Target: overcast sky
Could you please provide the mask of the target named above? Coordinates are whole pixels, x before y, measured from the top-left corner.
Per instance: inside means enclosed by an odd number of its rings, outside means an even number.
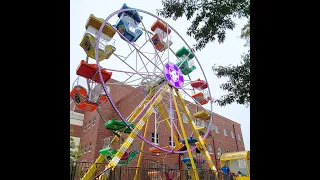
[[[88,18],[91,13],[100,18],[104,19],[113,12],[120,9],[123,3],[125,3],[130,7],[145,10],[156,15],[156,9],[160,9],[162,7],[161,0],[116,0],[112,1],[108,0],[71,0],[70,11],[70,88],[73,82],[77,77],[75,73],[77,67],[81,59],[85,59],[86,56],[84,51],[79,45],[85,31],[85,25]],[[221,83],[225,82],[225,79],[219,79],[212,73],[212,67],[214,64],[223,65],[235,65],[240,63],[241,55],[249,49],[245,47],[244,48],[245,40],[240,39],[241,29],[247,20],[245,19],[236,19],[236,28],[232,31],[227,31],[225,40],[223,44],[220,44],[216,42],[208,44],[204,50],[202,50],[195,53],[202,67],[210,86],[211,94],[214,99],[226,93],[218,87]],[[222,108],[214,104],[212,111],[241,124],[244,142],[246,150],[250,150],[250,108],[241,105],[233,104]],[[196,41],[194,39],[186,35],[187,28],[190,26],[191,22],[188,22],[184,16],[176,21],[169,19],[163,19],[167,22],[186,40],[189,45],[193,45]],[[152,26],[151,17],[148,18],[146,14],[141,14],[143,17],[143,21],[146,27]],[[173,37],[173,44],[171,47],[175,50],[181,46],[175,38]],[[116,61],[111,58],[107,60],[110,64]],[[114,23],[117,18],[115,17],[109,21]],[[117,52],[122,52],[117,45]],[[196,73],[202,72],[198,68]],[[118,46],[120,40],[116,40]],[[120,68],[112,68],[116,70]],[[117,66],[115,63],[113,66]]]

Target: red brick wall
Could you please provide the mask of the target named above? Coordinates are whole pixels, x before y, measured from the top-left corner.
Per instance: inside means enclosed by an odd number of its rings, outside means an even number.
[[[90,143],[91,141],[91,152],[87,152],[82,155],[80,159],[80,161],[87,161],[91,162],[96,160],[94,158],[92,155],[95,150],[95,146],[97,139],[97,133],[98,127],[97,120],[99,116],[98,116],[96,111],[92,112],[85,112],[84,114],[83,129],[82,127],[83,132],[83,136],[81,137],[80,144],[82,148],[85,144],[88,150],[88,146]],[[94,124],[92,121],[95,116],[96,117],[96,121],[95,119]],[[92,122],[89,124],[90,120]]]
[[[79,137],[79,139],[82,135],[82,133],[83,131],[81,126],[70,124],[71,135],[70,133],[70,135],[74,137]]]

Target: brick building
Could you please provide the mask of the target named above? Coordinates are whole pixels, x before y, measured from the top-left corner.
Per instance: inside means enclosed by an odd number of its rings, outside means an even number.
[[[208,150],[215,165],[219,167],[218,153],[219,151],[223,153],[228,152],[241,151],[245,150],[240,124],[217,114],[213,112],[213,123],[216,133],[213,138],[207,138],[206,141],[208,146]],[[99,155],[99,151],[110,143],[110,141],[114,135],[110,130],[105,129],[103,120],[96,111],[92,112],[84,112],[84,118],[82,128],[80,144],[84,153],[81,157],[79,161],[90,162],[94,162]],[[145,96],[145,93],[140,89],[122,85],[120,86],[110,84],[109,87],[111,97],[124,118],[127,118],[130,114],[139,104]],[[160,123],[157,131],[158,135],[155,138],[154,131],[154,114],[152,114],[149,119],[149,125],[146,138],[147,140],[157,142],[162,147],[170,145],[170,132],[165,124],[166,123]],[[163,163],[170,164],[175,167],[182,167],[181,156],[174,154],[165,155],[165,153],[158,156],[156,156],[151,153],[143,153],[143,160],[150,159]],[[108,120],[115,118],[120,119],[110,104],[111,103],[104,103],[100,108],[105,119]],[[141,143],[142,141],[137,136],[131,146],[131,149],[140,149]],[[188,108],[192,115],[195,111],[195,105],[189,102]],[[190,136],[192,131],[191,131],[189,126],[184,126],[188,136]],[[131,163],[130,166],[136,166],[138,155]],[[148,152],[148,150],[151,146],[145,143],[144,151]],[[177,122],[177,116],[175,113],[175,121],[179,130],[179,122]],[[107,83],[113,83],[117,81],[110,79]],[[143,136],[144,127],[139,133]],[[184,124],[187,122],[183,115]],[[142,166],[147,166],[147,165],[142,162]],[[204,121],[203,125],[208,125]],[[187,153],[186,155],[183,157],[187,157]]]
[[[80,144],[80,140],[82,135],[83,129],[82,129],[84,117],[84,113],[83,110],[78,109],[72,101],[71,97],[70,100],[70,135],[74,140],[76,146],[78,146]]]

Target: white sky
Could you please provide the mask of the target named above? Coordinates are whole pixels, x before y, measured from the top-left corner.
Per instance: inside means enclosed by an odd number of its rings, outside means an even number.
[[[81,60],[86,58],[85,52],[79,45],[85,31],[85,25],[88,18],[91,13],[100,18],[104,19],[113,12],[119,10],[124,2],[130,7],[144,10],[154,14],[156,14],[156,9],[162,8],[161,0],[116,0],[112,1],[106,0],[71,0],[70,11],[70,88],[73,82],[77,77],[75,71]],[[245,47],[244,48],[245,40],[240,39],[241,29],[247,21],[245,18],[240,20],[236,20],[236,28],[232,31],[227,31],[226,35],[226,39],[222,45],[216,42],[208,44],[205,49],[196,52],[196,56],[199,60],[210,86],[211,94],[213,98],[217,98],[226,93],[219,88],[220,84],[226,81],[223,79],[218,79],[213,73],[211,68],[214,64],[223,65],[223,66],[232,64],[233,65],[240,63],[241,55],[249,49]],[[245,147],[246,150],[250,150],[250,108],[241,105],[233,104],[222,108],[214,104],[212,111],[241,124]],[[185,39],[190,46],[196,43],[194,39],[186,35],[187,28],[190,26],[191,22],[188,22],[184,16],[176,21],[169,19],[163,19],[167,22]],[[123,63],[118,59],[112,55],[110,59],[104,60],[101,64],[103,67],[113,69],[123,69]],[[121,55],[121,53],[126,54],[126,52],[130,51],[129,46],[124,44],[117,34],[115,35],[116,43],[117,53]],[[179,38],[172,33],[171,32],[173,44],[171,47],[175,51],[184,45]],[[142,13],[144,26],[145,25],[148,29],[156,19]],[[194,80],[199,77],[203,80],[200,68],[198,68],[193,72],[191,73]],[[109,22],[113,25],[118,17],[113,17]],[[112,77],[116,79],[121,78],[118,74],[114,73]],[[144,41],[144,33],[137,42],[139,45],[139,40]],[[124,69],[129,71],[131,69]]]

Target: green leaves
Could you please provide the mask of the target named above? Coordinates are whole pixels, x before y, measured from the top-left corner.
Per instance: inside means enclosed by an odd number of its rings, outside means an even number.
[[[215,74],[218,78],[225,77],[229,80],[227,82],[220,85],[220,88],[228,92],[228,94],[222,96],[218,99],[214,101],[219,104],[221,106],[225,106],[234,102],[239,103],[237,104],[249,105],[250,103],[250,51],[249,49],[248,53],[242,56],[242,60],[243,60],[240,65],[223,67],[224,66],[213,66],[213,70]]]
[[[162,0],[163,9],[157,10],[157,14],[166,18],[171,18],[174,20],[176,20],[184,15],[189,20],[193,18],[191,26],[187,30],[187,35],[193,37],[197,42],[195,45],[196,50],[200,50],[205,48],[206,44],[214,41],[217,39],[219,43],[223,43],[226,37],[226,29],[234,30],[235,24],[232,19],[232,17],[249,17],[249,10],[250,4],[249,0],[181,0],[183,1],[175,0]]]
[[[245,105],[250,106],[250,49],[247,53],[242,56],[242,61],[240,65],[223,67],[221,66],[213,66],[213,70],[218,78],[224,77],[228,78],[227,83],[221,84],[220,88],[228,92],[228,94],[221,97],[214,101],[221,106],[225,106],[234,102]],[[241,38],[248,40],[245,46],[250,46],[250,19],[247,24],[242,27]]]
[[[249,18],[247,25],[246,23],[242,29],[241,36],[241,38],[246,40],[247,41],[245,45],[246,46],[250,46],[250,20]]]
[[[162,3],[164,7],[165,10],[164,11],[160,10],[157,10],[158,15],[164,16],[166,18],[173,18],[173,20],[177,20],[177,18],[182,17],[182,16],[184,13],[184,7],[186,2],[184,1],[181,3],[178,2],[180,1],[163,0]]]
[[[75,161],[82,155],[82,150],[81,152],[80,146],[76,146],[73,138],[70,135],[70,162],[74,162]]]

